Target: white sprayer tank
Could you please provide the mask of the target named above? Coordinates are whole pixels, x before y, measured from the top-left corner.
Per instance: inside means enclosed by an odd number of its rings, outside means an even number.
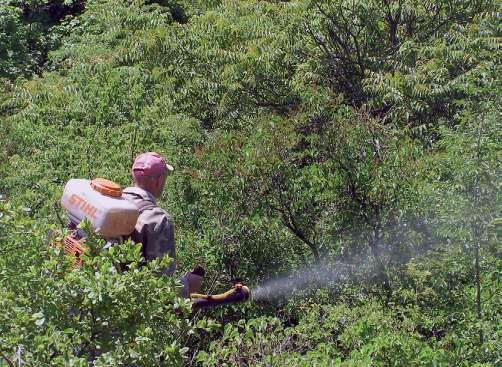
[[[61,200],[62,205],[67,211],[72,221],[78,223],[85,218],[89,219],[96,233],[106,238],[114,238],[127,235],[133,232],[139,213],[137,207],[132,203],[121,197],[122,191],[119,185],[109,180],[99,178],[94,180],[80,179],[70,179],[66,185]]]

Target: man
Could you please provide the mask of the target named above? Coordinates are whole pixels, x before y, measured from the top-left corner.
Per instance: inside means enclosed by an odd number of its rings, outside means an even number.
[[[171,216],[165,211],[157,206],[156,201],[162,194],[167,177],[174,169],[171,165],[167,164],[165,160],[160,154],[153,152],[148,152],[139,155],[134,161],[131,172],[135,187],[124,188],[122,196],[136,205],[140,213],[131,239],[136,243],[142,243],[142,249],[143,257],[148,261],[167,255],[173,259],[171,265],[162,271],[166,275],[172,275],[175,269],[175,255],[174,226]],[[190,293],[197,292],[200,288],[205,270],[197,266],[192,272],[188,272],[180,279],[183,286],[181,292],[183,296],[188,297]]]
[[[140,213],[133,233],[131,237],[134,242],[143,244],[142,250],[143,256],[147,262],[148,261],[167,255],[174,260],[175,258],[174,225],[171,217],[166,211],[157,206],[156,200],[161,196],[164,188],[167,176],[174,170],[172,166],[166,163],[165,159],[160,154],[153,152],[148,152],[139,155],[135,160],[131,170],[134,186],[123,189],[123,197],[136,205]],[[163,274],[170,275],[176,270],[174,261],[169,267],[163,270]]]

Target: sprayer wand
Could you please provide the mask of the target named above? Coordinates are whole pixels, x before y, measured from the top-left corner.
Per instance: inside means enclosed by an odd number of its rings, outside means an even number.
[[[249,299],[251,294],[250,289],[242,282],[236,282],[231,289],[224,293],[220,294],[212,295],[208,295],[196,293],[191,293],[190,297],[193,303],[191,308],[195,311],[201,309],[209,308],[221,305],[241,303]]]

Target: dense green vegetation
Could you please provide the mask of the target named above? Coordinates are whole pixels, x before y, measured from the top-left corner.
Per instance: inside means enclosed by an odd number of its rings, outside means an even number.
[[[111,366],[201,365],[342,366],[494,366],[501,363],[500,211],[501,93],[500,11],[496,1],[335,0],[245,1],[0,0],[0,309],[0,365]],[[179,298],[177,281],[155,275],[162,262],[139,268],[140,249],[133,244],[100,251],[101,241],[95,237],[83,268],[73,268],[61,252],[45,245],[48,230],[62,227],[59,200],[66,180],[76,177],[106,177],[127,186],[132,159],[142,151],[159,151],[175,166],[160,204],[175,217],[178,275],[199,263],[207,269],[206,290],[225,290],[232,279],[244,278],[253,290],[266,280],[319,267],[339,273],[327,283],[310,282],[302,289],[289,289],[281,296],[191,315],[189,301]],[[118,273],[114,264],[131,262],[131,270]]]

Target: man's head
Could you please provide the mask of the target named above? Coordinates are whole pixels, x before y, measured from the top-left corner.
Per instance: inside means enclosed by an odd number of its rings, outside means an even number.
[[[174,170],[172,166],[166,163],[165,159],[159,154],[155,152],[146,152],[148,153],[143,153],[136,157],[131,170],[133,179],[136,186],[140,187],[154,195],[157,199],[161,196],[167,175]]]

